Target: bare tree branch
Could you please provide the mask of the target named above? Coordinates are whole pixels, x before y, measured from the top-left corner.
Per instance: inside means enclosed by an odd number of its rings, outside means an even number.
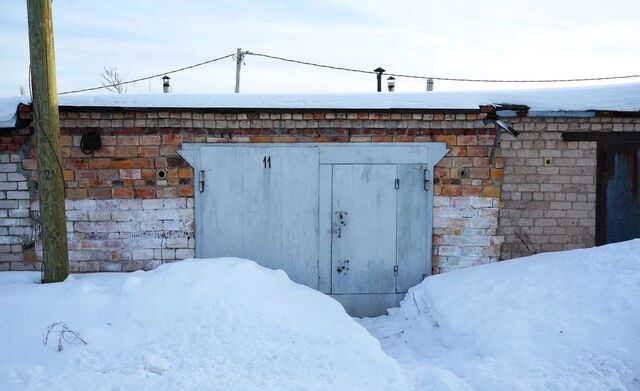
[[[102,85],[109,91],[114,93],[121,94],[127,92],[127,86],[122,84],[123,81],[119,74],[117,67],[104,67],[103,71],[100,76],[100,80]]]

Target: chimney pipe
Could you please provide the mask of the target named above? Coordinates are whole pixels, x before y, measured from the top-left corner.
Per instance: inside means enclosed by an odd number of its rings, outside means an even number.
[[[428,78],[427,81],[427,90],[428,92],[432,92],[434,87],[434,80],[432,78]]]
[[[373,70],[377,73],[377,92],[381,92],[382,90],[382,75],[385,71],[383,68],[379,67]]]
[[[171,78],[166,75],[162,77],[163,85],[163,93],[169,93],[170,91],[170,83],[169,81],[170,79]]]

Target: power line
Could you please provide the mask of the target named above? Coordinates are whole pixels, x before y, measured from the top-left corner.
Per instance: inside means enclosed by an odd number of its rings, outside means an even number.
[[[314,63],[286,58],[264,54],[247,51],[245,54],[273,59],[288,62],[318,67],[351,72],[369,74],[376,74],[376,72],[350,68],[335,66]]]
[[[548,83],[571,82],[614,80],[635,78],[639,78],[640,74],[583,78],[553,79],[524,80],[510,79],[490,79],[456,78],[389,73],[385,73],[385,75],[401,78],[462,82],[504,83]],[[63,95],[91,91],[97,90],[144,81],[198,67],[228,58],[236,58],[235,52],[230,54],[183,67],[148,76],[117,83],[81,89],[60,92],[58,95]],[[248,51],[244,51],[241,56],[249,55],[287,62],[316,67],[364,74],[370,74],[375,75],[376,71],[371,71],[359,69],[315,63]]]
[[[171,74],[190,69],[205,65],[214,62],[227,58],[234,56],[235,54],[232,53],[224,56],[212,59],[191,65],[161,73],[136,79],[126,81],[112,84],[95,87],[67,91],[61,92],[57,95],[63,95],[96,90],[128,84],[151,79],[165,75]]]
[[[385,73],[385,75],[404,78],[422,79],[427,80],[429,79],[443,81],[470,82],[501,83],[544,83],[567,82],[593,81],[638,78],[640,74],[617,76],[612,76],[585,78],[557,79],[522,80],[496,79],[451,78],[447,77],[427,76],[413,75],[389,73]],[[334,66],[297,60],[260,53],[246,52],[247,55],[251,55],[293,63],[323,68],[368,74],[375,74],[377,72],[358,69]]]

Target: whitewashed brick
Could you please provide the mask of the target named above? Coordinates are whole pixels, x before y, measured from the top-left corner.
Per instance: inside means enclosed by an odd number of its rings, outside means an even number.
[[[192,249],[177,249],[175,255],[176,259],[186,259],[193,258],[194,256],[194,250]]]
[[[17,167],[15,163],[3,163],[1,164],[0,165],[0,172],[7,173],[17,172]],[[2,156],[7,156],[5,155],[4,155]]]
[[[162,209],[165,202],[161,199],[147,199],[143,200],[142,205],[143,209],[147,210],[154,209]]]
[[[30,193],[27,191],[7,191],[6,193],[7,199],[22,200],[26,200],[30,199]]]
[[[154,259],[154,250],[152,249],[134,249],[132,252],[132,259],[135,260],[143,260]]]

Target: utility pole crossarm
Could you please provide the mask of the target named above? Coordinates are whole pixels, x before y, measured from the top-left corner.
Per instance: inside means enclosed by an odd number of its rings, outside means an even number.
[[[68,248],[66,225],[64,183],[59,143],[60,133],[56,79],[51,7],[51,0],[27,0],[33,110],[33,125],[35,130],[38,173],[38,192],[40,207],[40,220],[42,236],[43,257],[42,261],[43,283],[64,281],[69,273]]]

